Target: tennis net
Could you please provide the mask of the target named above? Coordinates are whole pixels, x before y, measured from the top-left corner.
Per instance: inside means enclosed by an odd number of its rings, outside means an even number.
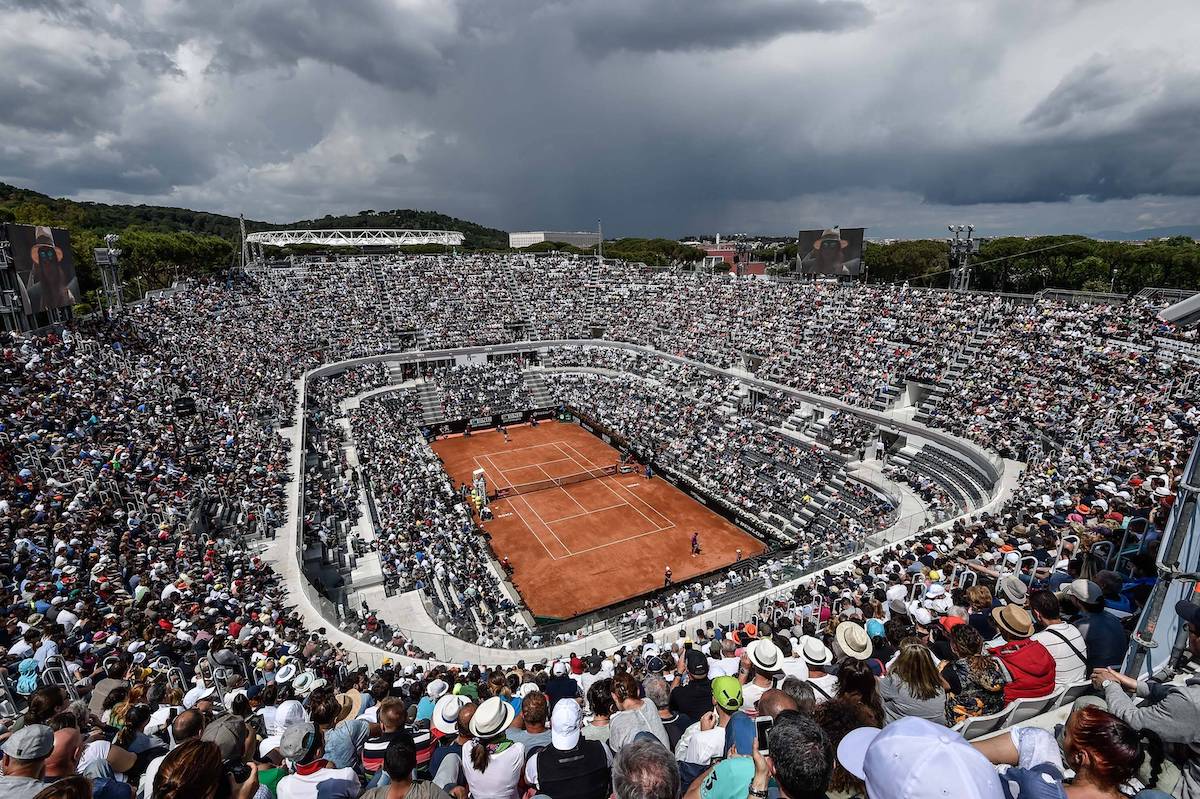
[[[495,495],[497,499],[523,494],[528,494],[616,474],[616,465],[611,465],[559,477],[553,477],[543,480],[501,487],[497,487]]]

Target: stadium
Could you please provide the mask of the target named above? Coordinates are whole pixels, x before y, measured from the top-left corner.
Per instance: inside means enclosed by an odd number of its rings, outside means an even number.
[[[83,582],[99,607],[145,603],[152,625],[98,622],[96,657],[163,671],[167,686],[206,681],[222,695],[308,677],[342,683],[360,672],[399,669],[408,685],[428,686],[437,673],[468,680],[482,664],[566,663],[672,672],[685,651],[704,651],[714,662],[764,642],[812,674],[824,662],[905,649],[899,633],[947,641],[952,617],[974,629],[992,621],[991,607],[1038,607],[1029,597],[1082,591],[1114,621],[1102,660],[1068,663],[1069,673],[1013,676],[1036,684],[1001,708],[942,719],[971,739],[1068,706],[1092,688],[1091,668],[1111,665],[1129,672],[1176,663],[1186,630],[1168,609],[1186,595],[1194,507],[1197,344],[1152,295],[1088,302],[828,280],[751,278],[567,256],[457,254],[340,256],[253,260],[224,283],[183,283],[114,314],[42,333],[10,334],[7,406],[4,442],[13,459],[18,561],[28,563],[34,602],[52,612]],[[71,630],[45,631],[59,651],[42,677],[81,696],[71,657],[90,609],[84,601]],[[195,659],[205,632],[226,659]],[[92,544],[70,537],[60,519],[87,526]],[[43,640],[28,618],[24,641]],[[67,373],[70,392],[51,389]]]
[[[0,679],[0,799],[1200,799],[1200,176],[1197,5],[1167,0],[1136,19],[1122,3],[875,0],[266,1],[0,2]]]

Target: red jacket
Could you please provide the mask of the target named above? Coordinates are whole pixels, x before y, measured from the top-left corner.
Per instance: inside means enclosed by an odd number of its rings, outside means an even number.
[[[1055,689],[1056,664],[1054,659],[1043,644],[1031,639],[1013,641],[991,649],[990,653],[1001,661],[1012,679],[1004,686],[1005,704],[1021,698],[1035,698],[1049,696]]]

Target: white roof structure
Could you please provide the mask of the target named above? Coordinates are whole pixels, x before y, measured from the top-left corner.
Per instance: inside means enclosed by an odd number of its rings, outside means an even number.
[[[328,229],[324,230],[278,230],[251,233],[246,237],[247,243],[268,246],[283,246],[303,244],[312,244],[324,246],[359,247],[377,247],[434,244],[453,246],[462,245],[465,237],[462,232],[441,230],[369,229]]]

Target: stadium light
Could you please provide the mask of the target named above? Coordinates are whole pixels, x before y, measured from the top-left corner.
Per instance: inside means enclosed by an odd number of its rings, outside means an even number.
[[[970,255],[975,251],[977,243],[972,239],[974,228],[974,224],[960,225],[948,225],[949,230],[954,234],[953,239],[946,239],[950,252],[951,271],[950,289],[957,291],[966,291],[970,289],[971,273],[969,262]]]

